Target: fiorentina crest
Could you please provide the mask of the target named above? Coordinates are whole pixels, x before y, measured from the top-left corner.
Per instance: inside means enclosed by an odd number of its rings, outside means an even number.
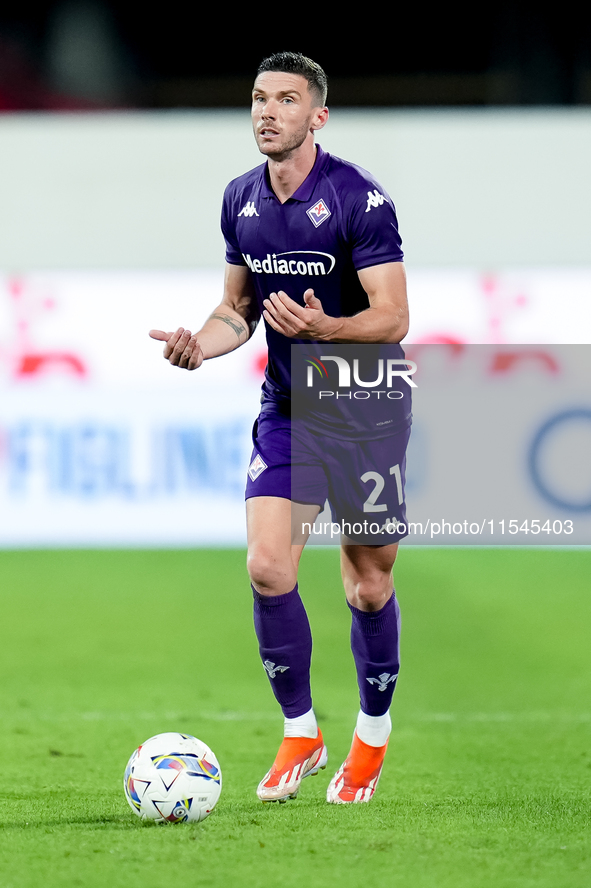
[[[316,228],[331,215],[331,213],[326,204],[321,198],[314,206],[307,210],[307,214],[315,226]]]
[[[248,469],[248,473],[253,483],[267,467],[267,465],[258,453],[251,463]]]

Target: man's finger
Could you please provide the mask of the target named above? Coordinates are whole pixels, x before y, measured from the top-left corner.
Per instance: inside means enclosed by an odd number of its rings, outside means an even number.
[[[178,366],[182,356],[191,336],[191,331],[181,328],[170,338],[164,350],[164,355],[173,365]]]
[[[191,336],[186,343],[179,360],[178,366],[184,369],[188,369],[195,350],[198,347],[195,338]],[[185,341],[185,336],[188,331],[186,331],[182,338],[181,343]]]
[[[294,315],[301,320],[305,320],[305,308],[301,306],[284,292],[284,291],[280,291],[275,294],[270,295],[276,297],[274,301],[278,309],[279,310]]]
[[[156,340],[167,342],[172,335],[172,332],[165,332],[161,330],[153,329],[148,332],[150,337]]]
[[[263,317],[275,331],[287,336],[293,335],[292,331],[291,331],[274,316],[269,310],[265,309],[263,312]]]
[[[193,370],[198,368],[203,362],[203,353],[200,345],[197,341],[195,344],[194,349],[189,361],[187,368],[189,370]]]
[[[265,310],[264,316],[274,329],[288,336],[294,336],[301,325],[302,321],[280,302],[276,304],[270,300],[265,300],[264,305]]]
[[[271,298],[276,294],[271,294],[271,296],[269,299],[264,300],[263,305],[267,313],[277,320],[281,317],[279,308],[275,305]]]
[[[294,319],[302,321],[306,320],[305,308],[301,307],[282,291],[278,293],[272,293],[267,301],[270,304],[266,307],[279,319],[289,323]]]

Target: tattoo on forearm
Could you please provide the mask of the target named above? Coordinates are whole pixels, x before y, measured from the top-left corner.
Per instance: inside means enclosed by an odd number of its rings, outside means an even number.
[[[212,314],[209,319],[218,319],[222,321],[232,328],[239,340],[242,334],[247,333],[247,329],[244,325],[232,318],[226,315],[220,314]]]

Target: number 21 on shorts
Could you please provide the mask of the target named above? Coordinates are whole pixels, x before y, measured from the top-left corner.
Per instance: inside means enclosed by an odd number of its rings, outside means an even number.
[[[363,509],[364,513],[375,513],[384,512],[388,510],[387,504],[377,502],[385,486],[385,479],[380,473],[373,471],[367,471],[361,476],[360,480],[365,484],[370,482],[374,482],[374,486],[363,505]],[[398,505],[403,504],[403,491],[400,465],[397,464],[389,469],[389,473],[395,480],[398,498]]]

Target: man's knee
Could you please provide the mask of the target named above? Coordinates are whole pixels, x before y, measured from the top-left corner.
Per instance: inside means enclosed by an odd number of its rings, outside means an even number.
[[[384,607],[393,593],[391,578],[380,575],[375,577],[369,577],[361,580],[354,584],[349,584],[346,590],[348,602],[360,610],[366,611],[370,612],[380,610]]]
[[[284,594],[290,591],[295,586],[295,572],[291,558],[283,558],[263,543],[249,548],[247,559],[247,568],[251,582],[260,593],[269,595]]]
[[[396,548],[389,551],[377,550],[370,552],[366,550],[349,550],[344,553],[342,564],[342,572],[345,589],[349,603],[361,610],[368,611],[380,610],[392,595],[393,586],[392,577],[392,568],[396,553]]]

